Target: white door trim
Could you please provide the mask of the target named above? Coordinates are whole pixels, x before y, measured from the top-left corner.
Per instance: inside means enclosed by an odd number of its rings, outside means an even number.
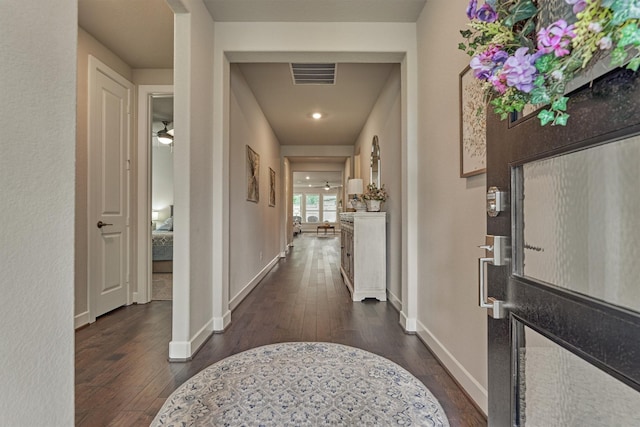
[[[93,227],[95,223],[95,209],[91,204],[92,198],[90,194],[93,188],[92,179],[92,142],[95,133],[91,125],[95,123],[96,110],[94,105],[98,100],[95,88],[98,72],[102,73],[127,89],[129,94],[128,105],[127,158],[131,159],[132,124],[131,107],[133,105],[134,85],[114,70],[92,55],[88,57],[88,113],[87,118],[88,140],[88,152],[87,195],[88,207],[87,211],[88,243],[87,269],[88,273],[87,288],[87,305],[89,309],[89,323],[95,322],[97,300],[92,288],[91,271]],[[130,200],[131,190],[130,167],[127,172],[127,192],[125,196],[127,201],[127,232],[126,243],[128,254],[126,258],[126,283],[127,305],[132,304],[130,274],[132,253],[130,241],[131,235],[131,225],[130,221],[131,205]]]
[[[136,234],[137,246],[137,293],[135,303],[146,303],[151,302],[152,266],[151,226],[152,195],[151,188],[151,152],[149,148],[151,143],[152,125],[151,97],[157,95],[174,95],[174,85],[139,85],[137,94],[138,106],[137,164],[137,230]]]

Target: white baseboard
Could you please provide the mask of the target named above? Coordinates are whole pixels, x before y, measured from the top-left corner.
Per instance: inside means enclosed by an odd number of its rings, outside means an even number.
[[[193,357],[207,340],[214,334],[214,319],[211,319],[192,337],[190,341],[171,341],[169,344],[169,360],[174,362],[191,360]]]
[[[77,329],[88,324],[90,319],[89,315],[89,311],[85,311],[85,312],[79,314],[74,317],[74,328]]]
[[[280,253],[280,258],[286,258],[286,252],[284,251]]]
[[[402,302],[401,300],[397,298],[397,296],[392,293],[387,289],[387,300],[398,312],[402,312]]]
[[[417,335],[426,346],[431,350],[469,396],[484,413],[485,417],[488,412],[488,392],[441,343],[423,324],[418,323]]]
[[[214,332],[218,332],[216,333],[222,332],[230,325],[231,321],[231,311],[229,310],[221,317],[214,317],[213,322],[213,328]]]
[[[400,311],[400,323],[404,330],[408,333],[415,333],[417,329],[417,323],[415,318],[408,318],[405,313],[404,311]]]
[[[214,331],[214,320],[213,318],[205,324],[191,339],[191,346],[190,346],[192,350],[191,357],[193,357],[207,340],[207,339],[213,335]]]
[[[259,283],[266,275],[277,263],[281,259],[279,254],[265,266],[244,288],[235,296],[230,300],[229,306],[230,310],[234,310]]]
[[[169,344],[169,361],[175,362],[186,361],[191,360],[191,341],[171,341]]]
[[[135,291],[137,292],[133,292],[132,297],[132,303],[139,304],[146,304],[150,302],[151,302],[150,296],[146,301],[142,301],[140,298],[140,296],[142,293]]]

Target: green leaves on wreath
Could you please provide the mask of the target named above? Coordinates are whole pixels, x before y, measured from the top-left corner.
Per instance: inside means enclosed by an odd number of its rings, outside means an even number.
[[[554,66],[557,62],[557,60],[553,54],[546,54],[539,57],[535,62],[535,66],[538,71],[543,74],[549,72]]]
[[[531,95],[530,102],[530,103],[535,104],[548,104],[550,101],[550,97],[545,87],[537,87],[532,90],[530,94]]]
[[[555,114],[549,110],[541,110],[537,116],[540,121],[542,126],[544,126],[552,122],[553,122],[554,118],[555,118]]]
[[[620,46],[617,47],[611,51],[611,65],[616,66],[622,66],[625,62],[628,55],[627,52],[624,47]]]
[[[621,36],[619,40],[618,44],[624,46],[630,45],[632,44],[636,46],[640,46],[640,29],[636,24],[632,23],[627,23],[620,31]]]
[[[542,126],[544,126],[550,123],[553,125],[558,125],[565,126],[570,116],[564,112],[554,112],[550,110],[542,110],[537,116],[540,121]]]
[[[612,24],[617,26],[630,19],[640,19],[640,0],[602,0],[601,4],[604,7],[610,8],[613,12]]]
[[[504,21],[504,25],[508,27],[512,27],[518,22],[529,19],[536,15],[539,12],[532,0],[520,0],[509,9],[509,14]]]
[[[559,111],[566,111],[567,107],[568,97],[562,97],[553,101],[552,105],[551,106],[552,110]]]
[[[567,105],[568,98],[563,96],[553,101],[549,109],[541,110],[537,116],[540,121],[542,126],[544,126],[550,123],[554,125],[566,126],[570,115],[566,113]]]
[[[500,116],[501,120],[505,120],[511,113],[516,112],[520,112],[524,107],[526,103],[522,96],[516,95],[508,97],[505,98],[503,97],[493,99],[490,103],[493,107],[494,112]]]

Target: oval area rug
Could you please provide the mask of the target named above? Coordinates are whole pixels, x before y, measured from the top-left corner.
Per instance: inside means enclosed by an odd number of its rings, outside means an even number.
[[[233,355],[206,368],[187,381],[171,394],[150,426],[308,426],[331,425],[354,426],[449,426],[445,413],[437,400],[423,384],[406,370],[393,362],[369,352],[340,344],[298,342],[267,345]]]

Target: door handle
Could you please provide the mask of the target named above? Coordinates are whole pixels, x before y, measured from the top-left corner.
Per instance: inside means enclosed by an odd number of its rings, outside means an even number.
[[[485,288],[485,264],[492,264],[493,258],[483,258],[479,258],[479,307],[488,309],[488,315],[495,319],[503,319],[506,315],[504,307],[504,301],[498,300],[492,297],[487,298]]]
[[[105,226],[110,226],[114,224],[109,223],[105,223],[101,221],[98,221],[97,226],[100,229]]]
[[[503,236],[486,236],[486,244],[479,247],[485,250],[487,256],[479,258],[479,307],[488,309],[488,315],[495,319],[503,319],[506,315],[505,302],[494,298],[486,296],[486,292],[485,265],[489,264],[497,266],[502,266],[506,264],[505,255],[506,255],[507,237]]]

